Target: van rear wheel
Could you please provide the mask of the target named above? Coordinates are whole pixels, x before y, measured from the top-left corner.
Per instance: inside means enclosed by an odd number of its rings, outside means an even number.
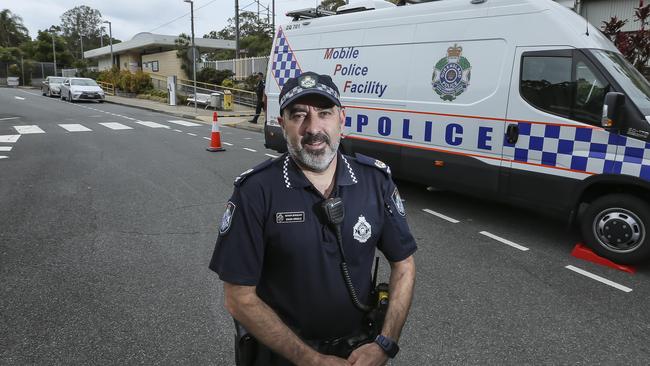
[[[581,222],[581,231],[586,244],[598,254],[615,262],[623,264],[632,264],[642,262],[650,257],[650,241],[648,237],[648,229],[650,229],[650,209],[647,202],[635,196],[624,194],[611,194],[597,199],[590,204],[584,213]]]

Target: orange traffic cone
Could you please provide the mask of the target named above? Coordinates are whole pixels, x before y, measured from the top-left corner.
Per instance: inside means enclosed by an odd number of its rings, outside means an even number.
[[[221,141],[219,129],[217,112],[215,111],[213,114],[213,119],[211,135],[211,139],[210,146],[206,150],[211,152],[226,151],[221,145]]]

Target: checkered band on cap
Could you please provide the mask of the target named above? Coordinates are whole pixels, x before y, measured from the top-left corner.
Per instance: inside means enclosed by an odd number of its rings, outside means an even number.
[[[280,27],[273,50],[272,65],[272,73],[281,89],[287,80],[294,77],[300,76],[302,72],[298,64],[294,54],[290,47],[282,29]]]
[[[280,101],[280,106],[284,106],[286,101],[290,100],[293,97],[305,91],[318,90],[326,93],[338,100],[340,99],[338,92],[332,88],[326,85],[318,83],[312,88],[304,88],[300,86],[297,86],[292,89],[283,96]]]

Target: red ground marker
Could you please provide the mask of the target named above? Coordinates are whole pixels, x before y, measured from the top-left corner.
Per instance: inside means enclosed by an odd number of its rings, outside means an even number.
[[[610,260],[600,256],[587,247],[581,243],[577,243],[573,250],[572,249],[571,255],[579,259],[589,261],[594,263],[612,268],[629,273],[633,274],[637,271],[634,267],[626,265],[621,265],[614,262]]]

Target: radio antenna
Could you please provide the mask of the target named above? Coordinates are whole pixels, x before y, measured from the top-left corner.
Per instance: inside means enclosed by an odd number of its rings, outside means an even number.
[[[589,27],[588,16],[588,9],[589,8],[585,7],[585,13],[586,29],[586,35],[589,36],[589,32],[588,25]]]

